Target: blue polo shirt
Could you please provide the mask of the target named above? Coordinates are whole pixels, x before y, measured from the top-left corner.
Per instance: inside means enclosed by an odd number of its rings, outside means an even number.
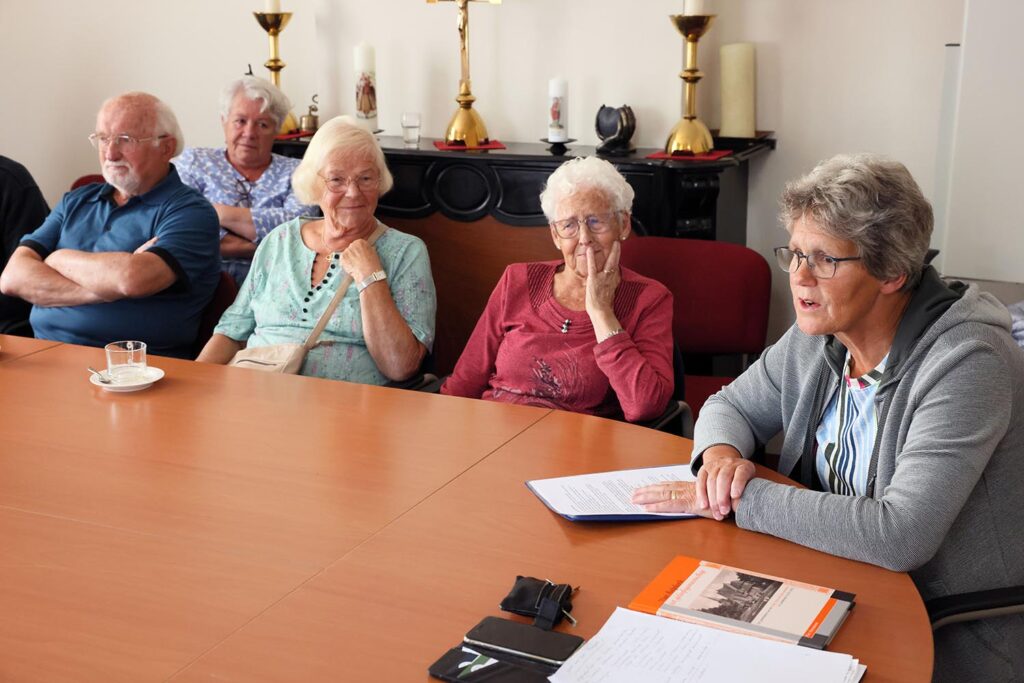
[[[38,338],[100,347],[114,340],[132,339],[146,342],[150,353],[188,358],[196,338],[202,311],[211,299],[220,277],[219,221],[215,210],[202,195],[182,183],[171,164],[168,175],[147,193],[132,198],[119,208],[112,198],[114,187],[108,184],[91,184],[65,194],[40,227],[22,239],[21,245],[32,248],[43,258],[60,248],[92,252],[132,252],[154,236],[159,239],[149,251],[163,259],[178,277],[167,289],[148,297],[66,307],[33,307],[29,320]]]

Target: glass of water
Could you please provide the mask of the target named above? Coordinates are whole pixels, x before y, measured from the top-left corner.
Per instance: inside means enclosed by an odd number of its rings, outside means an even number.
[[[118,341],[106,345],[105,348],[107,360],[108,374],[114,384],[129,384],[145,381],[147,377],[147,362],[146,353],[147,345],[140,341]]]
[[[420,132],[421,120],[419,112],[404,112],[401,117],[401,121],[403,141],[406,146],[418,146],[420,138]]]

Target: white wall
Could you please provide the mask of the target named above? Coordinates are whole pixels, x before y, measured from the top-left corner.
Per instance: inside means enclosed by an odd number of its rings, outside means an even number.
[[[933,196],[945,43],[962,39],[964,0],[712,0],[720,17],[701,44],[700,65],[707,75],[699,88],[699,112],[713,128],[718,124],[718,45],[751,40],[758,48],[758,128],[775,130],[779,148],[752,163],[748,214],[748,244],[768,256],[786,237],[775,221],[777,199],[785,181],[809,170],[816,162],[840,151],[883,151],[907,164],[929,196]],[[250,14],[263,6],[261,0],[179,0],[173,4],[120,1],[40,0],[34,3],[0,0],[0,25],[5,28],[0,55],[9,67],[0,110],[8,116],[0,135],[0,152],[22,162],[35,174],[51,203],[74,177],[96,170],[94,154],[86,141],[100,100],[132,87],[153,91],[175,107],[191,144],[215,145],[221,140],[215,107],[219,86],[252,63],[257,74],[266,74],[267,39]],[[546,80],[558,74],[570,80],[570,134],[588,145],[597,142],[591,123],[600,104],[631,104],[638,118],[637,144],[660,147],[679,114],[682,42],[666,15],[681,11],[684,0],[506,0],[499,6],[473,2],[470,25],[473,90],[492,137],[527,142],[545,136]],[[440,137],[454,108],[459,68],[454,4],[411,0],[281,0],[295,15],[282,36],[283,85],[300,113],[318,88],[326,113],[352,112],[352,45],[365,40],[376,47],[380,126],[397,135],[401,111],[421,111],[426,136]],[[784,274],[776,273],[772,333],[780,333],[792,318]]]
[[[1024,19],[1024,3],[1006,1],[969,2],[962,54],[962,77],[953,138],[946,142],[953,147],[949,203],[949,225],[966,228],[949,230],[944,243],[944,272],[958,276],[1024,283],[1024,222],[1019,202],[1022,187],[1020,160],[1024,152],[1024,138],[1019,134],[1024,113],[1024,85],[1019,70],[1024,61],[1024,41],[1020,41],[1019,28]]]

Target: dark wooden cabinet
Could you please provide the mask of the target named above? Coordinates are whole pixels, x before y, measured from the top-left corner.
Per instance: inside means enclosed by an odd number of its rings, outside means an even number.
[[[423,140],[415,150],[403,147],[400,137],[380,137],[396,186],[380,200],[379,217],[426,218],[437,212],[455,221],[473,222],[488,216],[511,226],[546,226],[538,197],[549,174],[571,157],[593,155],[597,151],[591,146],[570,146],[563,155],[555,155],[542,143],[511,143],[506,150],[456,152],[435,150],[431,140]],[[716,138],[716,148],[734,150],[730,155],[710,162],[681,159],[655,160],[644,158],[657,150],[643,148],[626,157],[608,157],[635,190],[633,214],[646,234],[746,243],[747,161],[775,147],[775,141],[766,133],[753,140]],[[299,158],[305,150],[305,141],[280,141],[274,151]]]
[[[506,150],[441,152],[427,139],[416,149],[403,148],[401,138],[381,137],[381,143],[396,184],[379,200],[377,215],[386,224],[422,238],[428,247],[438,299],[434,360],[438,373],[451,372],[494,286],[508,263],[561,259],[540,207],[539,195],[549,175],[563,162],[575,156],[593,155],[596,149],[586,146],[570,146],[564,155],[555,155],[543,144],[511,143]],[[607,157],[634,188],[634,229],[644,234],[746,243],[747,161],[774,148],[775,141],[765,134],[754,140],[716,139],[717,149],[734,148],[733,154],[714,161],[654,160],[644,158],[657,150],[641,149],[627,157]],[[305,152],[306,141],[277,142],[275,152],[299,157]]]

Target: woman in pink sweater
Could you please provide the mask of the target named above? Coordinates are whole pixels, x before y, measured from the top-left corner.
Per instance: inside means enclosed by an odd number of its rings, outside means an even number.
[[[563,258],[556,261],[509,265],[496,287],[453,372],[440,391],[445,394],[532,405],[637,421],[650,420],[662,413],[673,393],[672,295],[663,285],[620,266],[620,242],[628,237],[634,191],[609,162],[593,157],[569,160],[551,175],[541,196],[541,206],[550,224],[552,240]]]

